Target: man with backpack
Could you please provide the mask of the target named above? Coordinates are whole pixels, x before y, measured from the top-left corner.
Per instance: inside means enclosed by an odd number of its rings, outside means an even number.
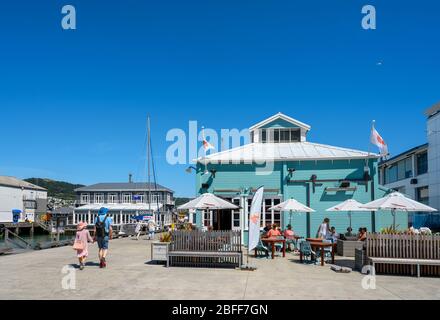
[[[98,213],[95,223],[95,240],[98,244],[99,250],[100,268],[106,268],[107,264],[106,263],[106,257],[108,252],[109,246],[109,241],[112,240],[113,233],[112,226],[112,218],[108,216],[108,208],[101,208]]]

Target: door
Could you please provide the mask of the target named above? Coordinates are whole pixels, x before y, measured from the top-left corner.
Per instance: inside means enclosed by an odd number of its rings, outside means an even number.
[[[232,230],[232,210],[216,210],[214,213],[213,229],[216,231],[228,231]]]

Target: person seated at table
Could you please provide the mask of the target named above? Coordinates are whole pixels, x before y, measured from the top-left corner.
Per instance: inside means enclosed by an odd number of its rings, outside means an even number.
[[[284,232],[284,236],[286,240],[286,243],[288,247],[287,249],[288,251],[292,251],[291,246],[293,243],[294,245],[296,241],[295,236],[295,234],[293,230],[292,231],[292,226],[289,224]]]
[[[270,222],[269,222],[265,224],[267,225],[266,226],[263,230],[266,235],[272,228],[272,226]]]
[[[335,243],[337,242],[337,241],[340,237],[340,236],[337,232],[335,227],[332,227],[330,230],[330,234],[327,240],[332,240],[334,244]]]
[[[350,227],[348,227],[347,230],[346,234],[345,232],[345,237],[352,237],[354,236],[353,231],[354,230]]]
[[[358,237],[358,241],[363,241],[363,242],[367,240],[367,235],[368,229],[366,228],[360,228],[359,230],[360,232]]]
[[[275,224],[273,224],[272,227],[272,229],[268,231],[266,236],[268,237],[266,238],[274,238],[282,236],[281,232],[278,230],[278,226]]]

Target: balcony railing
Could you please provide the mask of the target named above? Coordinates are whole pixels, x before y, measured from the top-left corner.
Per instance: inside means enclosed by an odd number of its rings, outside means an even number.
[[[148,202],[142,201],[133,201],[129,202],[123,201],[110,201],[106,200],[102,202],[98,202],[93,200],[91,201],[76,200],[74,203],[76,205],[82,205],[101,204],[103,205],[108,204],[148,204]],[[175,205],[175,201],[173,200],[169,201],[159,201],[159,204],[166,205]],[[153,204],[157,203],[157,201],[152,201],[152,205]]]

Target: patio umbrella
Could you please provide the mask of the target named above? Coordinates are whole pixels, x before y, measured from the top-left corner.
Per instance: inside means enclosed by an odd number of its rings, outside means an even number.
[[[337,205],[326,210],[328,212],[347,212],[350,220],[350,229],[352,229],[352,213],[355,212],[363,212],[376,211],[360,207],[363,205],[361,203],[355,200],[351,199],[350,199]]]
[[[178,210],[220,210],[235,209],[239,209],[239,207],[210,193],[205,193],[197,198],[183,205],[178,207]]]
[[[199,197],[183,205],[178,207],[178,210],[217,210],[217,217],[219,213],[219,210],[237,209],[241,208],[237,206],[210,193],[205,193]]]
[[[396,225],[396,211],[413,212],[437,212],[438,210],[413,200],[398,192],[393,192],[385,197],[366,204],[360,207],[372,210],[390,210],[393,216],[393,227],[395,231]]]
[[[275,206],[270,208],[269,210],[271,210],[283,212],[289,212],[290,214],[290,224],[292,224],[292,214],[295,213],[299,213],[316,212],[316,211],[308,207],[303,204],[292,198],[288,200]]]

